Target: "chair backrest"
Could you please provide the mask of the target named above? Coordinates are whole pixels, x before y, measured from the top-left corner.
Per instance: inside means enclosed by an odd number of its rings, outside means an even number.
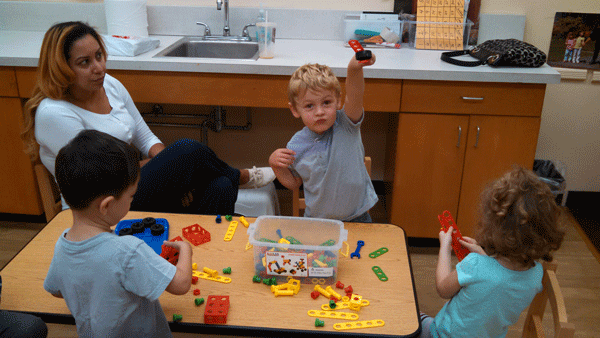
[[[544,273],[542,281],[543,286],[543,290],[535,296],[529,307],[524,326],[522,337],[545,337],[544,329],[542,322],[546,306],[549,300],[552,312],[554,328],[554,338],[567,338],[574,337],[575,329],[573,323],[568,323],[566,310],[563,297],[556,276],[556,272],[557,264],[544,262]]]
[[[306,205],[305,200],[301,195],[300,190],[301,189],[297,188],[292,191],[293,192],[292,201],[292,214],[295,218],[300,216],[300,211],[306,209]],[[370,157],[365,157],[365,158],[364,162],[369,176],[371,176],[371,171],[372,161]]]
[[[57,183],[52,175],[42,163],[34,163],[34,168],[41,197],[47,223],[62,210],[61,198]]]

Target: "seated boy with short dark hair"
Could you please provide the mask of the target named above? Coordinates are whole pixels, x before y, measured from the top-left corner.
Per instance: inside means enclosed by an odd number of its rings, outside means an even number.
[[[165,291],[178,295],[185,294],[191,286],[191,262],[192,250],[189,243],[181,241],[163,243],[179,250],[179,260],[176,267],[158,255],[143,241],[133,236],[117,236],[111,229],[128,213],[133,196],[136,191],[140,169],[136,150],[129,145],[107,134],[92,129],[81,132],[59,151],[56,160],[56,179],[62,194],[73,213],[73,226],[62,233],[55,247],[54,256],[43,287],[54,296],[63,297],[76,322],[78,335],[82,337],[172,337],[171,332],[158,298]]]

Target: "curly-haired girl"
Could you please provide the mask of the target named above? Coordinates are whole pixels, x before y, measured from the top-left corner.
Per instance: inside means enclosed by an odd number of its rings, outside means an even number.
[[[521,312],[528,306],[536,294],[542,290],[543,269],[538,260],[552,261],[552,252],[560,247],[565,233],[557,228],[560,211],[550,190],[532,171],[517,167],[494,182],[483,192],[481,202],[481,217],[475,239],[466,237],[460,242],[472,252],[456,266],[456,270],[451,268],[451,234],[453,230],[439,232],[440,248],[436,273],[436,288],[441,297],[449,300],[434,318],[421,313],[422,327],[421,337],[505,337],[508,327],[517,321]]]

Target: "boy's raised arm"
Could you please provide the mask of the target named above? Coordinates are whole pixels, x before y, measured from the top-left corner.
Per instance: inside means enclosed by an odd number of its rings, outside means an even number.
[[[363,113],[364,91],[365,86],[364,81],[363,67],[374,64],[376,59],[374,53],[367,63],[361,63],[353,56],[348,65],[345,86],[346,95],[345,99],[344,108],[347,116],[355,123],[361,119]]]

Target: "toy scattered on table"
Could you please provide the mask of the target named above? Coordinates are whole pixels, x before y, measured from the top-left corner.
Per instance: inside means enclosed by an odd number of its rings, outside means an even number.
[[[205,302],[204,298],[196,298],[194,302],[196,306],[198,306],[204,303]]]
[[[173,247],[169,247],[163,244],[161,247],[162,249],[160,256],[164,258],[171,263],[171,264],[176,265],[178,261],[179,251]],[[170,240],[170,242],[180,241],[184,240],[179,236],[176,237]]]
[[[329,303],[329,308],[331,309],[335,309],[337,306],[336,302],[334,300],[330,300]]]
[[[330,294],[331,298],[335,298],[337,302],[337,300],[341,300],[342,296],[335,291],[331,286],[327,286],[325,289],[325,291],[326,291]]]
[[[231,267],[226,267],[228,268],[225,268],[222,270],[224,274],[231,274],[232,272],[232,271]]]
[[[380,319],[375,319],[377,320],[357,321],[354,322],[336,323],[332,326],[336,330],[360,329],[364,328],[379,327],[384,326],[384,321]]]
[[[192,263],[192,268],[193,270],[197,270],[197,263]]]
[[[227,320],[227,316],[230,304],[229,300],[229,296],[222,295],[215,296],[211,295],[206,298],[208,298],[205,310],[204,317],[204,324],[225,324]]]
[[[386,247],[383,247],[369,254],[369,257],[374,258],[376,258],[388,252],[390,250]]]
[[[324,321],[323,321],[318,318],[316,318],[315,321],[315,327],[324,327]]]
[[[352,294],[354,290],[353,289],[351,285],[349,285],[343,290],[345,291],[347,296],[350,297]]]
[[[342,244],[343,244],[344,251],[342,251],[342,248],[340,248],[339,253],[345,257],[348,257],[349,253],[349,245],[348,243],[344,241]]]
[[[383,271],[379,266],[373,266],[372,269],[380,281],[388,281],[388,278]]]
[[[181,322],[182,320],[182,315],[178,314],[173,314],[173,321],[176,322]]]
[[[336,305],[336,310],[346,309],[350,309],[350,297],[348,296],[344,296],[343,298],[342,296],[342,301],[337,302]],[[368,306],[370,303],[369,301],[365,299],[361,299],[360,302],[360,307]],[[329,305],[329,303],[325,304],[322,304],[321,309],[324,311],[330,311],[331,309]]]
[[[277,285],[277,282],[275,277],[270,277],[272,278],[265,278],[262,280],[263,284],[268,285]]]
[[[193,285],[197,284],[198,280],[198,277],[196,276],[192,276],[192,284],[195,284]]]
[[[320,295],[320,292],[315,290],[316,291],[312,291],[311,293],[311,297],[316,300]]]
[[[254,275],[252,281],[255,283],[260,283],[262,281],[261,277],[257,276],[259,275]]]
[[[349,309],[356,311],[360,311],[362,306],[362,296],[354,294],[351,295],[349,302]]]
[[[169,230],[168,232],[169,226],[167,219],[161,218],[157,219],[150,217],[142,219],[121,220],[115,228],[115,234],[120,236],[131,235],[140,239],[147,243],[157,254],[161,254],[162,245],[163,241],[168,240]]]
[[[232,279],[228,277],[219,276],[216,270],[210,269],[204,266],[203,271],[192,271],[192,275],[199,278],[207,280],[215,281],[223,283],[231,283]]]
[[[195,224],[189,226],[182,229],[182,236],[196,246],[210,241],[211,237],[210,233],[199,225]]]
[[[248,242],[247,243],[245,247],[245,249],[246,251],[253,247],[253,245]]]
[[[317,285],[315,284],[324,285],[325,283],[325,279],[323,278],[317,279],[319,278],[313,278],[311,281],[311,283]]]
[[[319,284],[315,285],[314,290],[317,291],[326,298],[329,299],[331,298],[331,294],[326,290],[321,287],[322,286],[318,285]]]
[[[447,232],[451,225],[454,231],[452,234],[452,247],[457,257],[459,262],[471,252],[459,242],[459,238],[460,239],[464,240],[462,236],[458,227],[449,211],[445,210],[442,215],[437,215],[439,220],[443,231]]]
[[[300,289],[300,281],[292,278],[289,278],[287,283],[279,285],[276,285],[272,284],[270,290],[271,288],[271,292],[273,292],[275,296],[284,295],[289,295],[289,296],[293,295],[298,294],[298,293]]]
[[[231,221],[229,226],[224,237],[224,241],[231,241],[235,233],[238,223],[238,221]]]
[[[239,222],[241,222],[244,227],[248,228],[249,226],[249,222],[246,220],[244,216],[240,216],[239,218]]]
[[[232,221],[232,215],[226,215],[225,218],[227,221]]]
[[[222,222],[222,218],[221,215],[217,215],[215,221],[217,222],[215,223],[220,223]]]
[[[309,316],[315,317],[319,317],[332,318],[339,319],[356,320],[359,318],[358,314],[354,313],[343,312],[329,311],[310,310],[307,312]]]
[[[362,258],[360,256],[360,251],[361,249],[364,245],[365,244],[364,241],[360,240],[358,241],[357,242],[357,246],[356,250],[352,253],[350,255],[351,260],[352,258],[357,257],[358,259]]]
[[[368,59],[369,61],[372,57],[372,54],[370,50],[364,50],[361,44],[356,40],[351,40],[348,42],[351,48],[356,52],[355,56],[359,63],[368,63]]]
[[[194,289],[193,292],[194,295],[200,295],[201,292],[200,289]]]

